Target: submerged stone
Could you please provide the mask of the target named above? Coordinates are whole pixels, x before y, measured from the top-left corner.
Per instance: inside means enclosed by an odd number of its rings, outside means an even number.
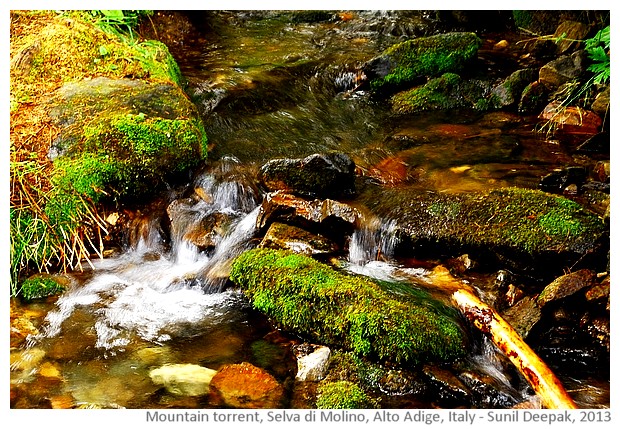
[[[211,384],[213,391],[213,396],[216,401],[222,401],[226,406],[236,408],[280,408],[284,397],[284,390],[282,386],[274,377],[264,370],[246,362],[235,364],[224,365],[211,380]]]
[[[391,92],[407,85],[411,85],[421,78],[438,76],[448,72],[459,72],[476,54],[481,45],[481,41],[475,33],[454,32],[409,40],[392,46],[364,66],[364,70],[370,81],[371,90],[383,92]]]
[[[464,355],[467,338],[454,310],[431,298],[424,292],[412,293],[405,296],[396,295],[384,290],[380,284],[368,278],[342,273],[309,257],[288,252],[266,249],[254,249],[243,253],[234,262],[230,277],[232,281],[241,287],[257,309],[270,317],[284,329],[326,345],[333,345],[353,351],[357,354],[389,362],[416,364],[427,361],[450,361]]]
[[[149,375],[154,384],[163,385],[168,392],[176,395],[199,396],[209,393],[209,387],[212,379],[218,371],[193,364],[166,364],[161,367],[151,370]]]

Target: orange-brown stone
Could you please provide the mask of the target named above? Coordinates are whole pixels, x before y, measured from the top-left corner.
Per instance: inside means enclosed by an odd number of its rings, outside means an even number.
[[[223,366],[213,378],[211,381],[211,390],[225,405],[236,408],[280,408],[284,394],[284,389],[274,377],[264,370],[246,362],[239,364],[232,364]]]

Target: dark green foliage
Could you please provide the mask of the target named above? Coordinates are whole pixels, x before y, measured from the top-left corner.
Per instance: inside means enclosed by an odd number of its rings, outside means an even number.
[[[288,252],[264,249],[255,249],[244,253],[235,260],[230,277],[232,281],[241,286],[256,308],[273,319],[285,329],[322,343],[343,347],[360,355],[398,363],[419,364],[426,361],[450,361],[463,355],[466,338],[457,319],[456,313],[431,299],[408,296],[405,300],[399,295],[388,293],[379,285],[369,279],[343,273],[308,257]]]
[[[61,293],[64,289],[64,287],[53,279],[45,277],[33,277],[24,281],[21,286],[21,295],[27,300],[31,300],[45,297]]]
[[[352,382],[344,381],[326,382],[321,383],[317,391],[318,396],[316,403],[316,408],[321,409],[357,409],[372,408],[372,402],[368,395],[359,386]]]

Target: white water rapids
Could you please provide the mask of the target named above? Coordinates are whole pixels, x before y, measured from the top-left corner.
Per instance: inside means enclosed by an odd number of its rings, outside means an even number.
[[[165,342],[175,335],[182,335],[187,327],[213,326],[224,318],[230,309],[242,305],[239,293],[231,290],[222,291],[230,261],[248,247],[249,240],[253,237],[258,210],[256,194],[237,181],[225,179],[238,165],[235,159],[226,159],[210,174],[200,175],[194,183],[207,195],[208,201],[200,200],[175,219],[182,227],[173,228],[170,250],[166,252],[156,222],[149,222],[148,231],[135,246],[117,257],[94,261],[93,275],[85,284],[77,285],[62,295],[57,302],[57,308],[47,315],[43,337],[53,337],[60,334],[64,323],[79,308],[84,308],[97,319],[93,325],[97,336],[96,347],[108,350],[121,349],[129,344],[133,334],[144,340],[159,343]],[[231,221],[226,230],[215,238],[216,247],[210,252],[201,251],[183,236],[185,230],[212,213],[225,213]]]

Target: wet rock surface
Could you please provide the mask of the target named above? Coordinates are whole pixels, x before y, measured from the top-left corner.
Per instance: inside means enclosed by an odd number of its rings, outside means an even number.
[[[262,166],[259,175],[259,181],[270,191],[278,190],[308,197],[337,198],[343,198],[352,197],[355,193],[355,186],[354,175],[355,165],[348,155],[341,153],[330,153],[326,154],[314,154],[302,159],[278,159],[272,160]]]
[[[266,195],[260,207],[260,212],[257,218],[256,225],[259,230],[264,230],[273,222],[277,221],[296,226],[312,231],[322,232],[328,238],[339,238],[337,242],[341,243],[345,235],[352,232],[360,217],[359,211],[345,203],[330,199],[321,200],[321,199],[308,200],[289,194],[281,192],[274,192]]]
[[[258,247],[277,249],[290,250],[302,254],[311,255],[335,253],[338,249],[335,243],[324,237],[310,233],[300,228],[276,222],[270,226]]]
[[[402,191],[398,193],[385,192],[376,201],[377,212],[381,214],[382,204],[391,200],[389,215],[396,220],[406,246],[401,249],[414,254],[423,251],[432,254],[446,255],[466,253],[490,256],[515,269],[526,270],[563,266],[596,249],[605,233],[605,227],[599,218],[584,210],[580,205],[569,200],[532,190],[503,189],[486,193],[453,195],[410,193],[406,196]],[[395,208],[394,199],[408,202]]]

